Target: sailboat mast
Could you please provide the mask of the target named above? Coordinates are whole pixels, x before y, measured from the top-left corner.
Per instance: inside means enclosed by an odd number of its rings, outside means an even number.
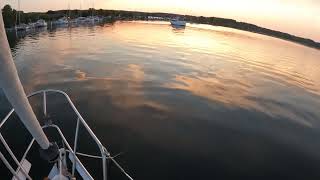
[[[80,6],[79,17],[82,17],[82,0],[80,0]]]
[[[21,13],[20,0],[18,0],[18,24],[21,24]]]
[[[71,18],[71,14],[70,5],[70,1],[68,1],[68,14],[69,20]]]
[[[91,3],[90,7],[91,5],[91,17],[93,17],[93,0],[89,1],[91,2],[90,5]]]
[[[94,14],[95,9],[93,8],[95,8],[95,4],[94,0],[92,0],[92,17]]]

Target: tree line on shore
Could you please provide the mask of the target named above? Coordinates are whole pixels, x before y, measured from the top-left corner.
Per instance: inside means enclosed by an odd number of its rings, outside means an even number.
[[[85,10],[62,10],[42,12],[32,12],[26,13],[22,11],[19,12],[20,20],[21,23],[27,23],[34,22],[40,19],[43,19],[47,21],[53,21],[66,16],[71,18],[93,16],[91,15],[108,17],[113,20],[148,20],[148,17],[161,17],[167,19],[178,17],[182,18],[191,23],[207,24],[210,25],[227,27],[242,30],[266,35],[276,37],[282,39],[291,41],[315,48],[320,49],[320,43],[316,42],[312,40],[296,36],[286,33],[265,28],[252,24],[243,22],[239,22],[235,20],[231,19],[222,18],[216,17],[209,17],[197,16],[183,15],[168,13],[153,13],[133,11],[114,10],[92,9],[93,8]],[[17,17],[18,11],[14,9],[9,5],[5,5],[2,10],[3,17],[6,28],[10,28],[14,27],[17,23]]]

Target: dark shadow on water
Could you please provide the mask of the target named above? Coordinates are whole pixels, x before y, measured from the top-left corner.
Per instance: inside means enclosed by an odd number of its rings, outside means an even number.
[[[123,153],[118,159],[123,166],[137,179],[264,179],[316,179],[320,177],[318,166],[320,160],[318,156],[313,153],[320,148],[320,143],[312,140],[320,136],[319,132],[290,123],[285,119],[272,118],[261,113],[242,109],[235,109],[226,111],[226,107],[216,104],[217,108],[208,111],[206,105],[197,98],[191,97],[188,93],[164,89],[160,91],[171,93],[167,94],[172,101],[176,99],[184,100],[186,106],[189,100],[197,103],[199,107],[194,109],[188,109],[184,107],[174,108],[169,111],[160,110],[156,107],[145,104],[130,107],[118,105],[108,90],[98,91],[82,90],[78,88],[91,82],[74,82],[69,84],[67,89],[64,83],[52,84],[46,88],[62,89],[68,93],[92,129],[112,154]],[[48,111],[53,121],[61,126],[67,138],[73,139],[74,130],[76,117],[63,99],[59,96],[51,95],[47,98],[49,103]],[[98,149],[90,141],[90,137],[81,129],[79,151],[83,153],[96,153]],[[84,158],[83,160],[86,164],[90,164],[89,169],[100,180],[101,165],[100,161],[93,161]],[[33,99],[31,102],[39,119],[43,117],[41,113],[41,99]],[[9,130],[23,125],[16,125],[17,120],[12,120],[5,130],[8,136],[18,132]],[[111,179],[125,179],[117,169],[111,165]],[[42,166],[43,161],[40,160],[32,165],[34,169],[42,169],[41,175],[45,176],[48,169]],[[294,131],[297,143],[286,141],[285,137],[290,137]],[[21,146],[19,137],[11,141],[17,149]],[[30,157],[37,159],[38,152],[36,147]],[[172,104],[171,102],[166,102],[166,98],[159,96],[157,101]],[[303,150],[302,146],[307,149],[314,148],[314,152]],[[204,114],[192,114],[197,109]],[[39,172],[30,172],[39,176]],[[26,134],[25,130],[20,133]],[[46,87],[37,87],[41,89]]]

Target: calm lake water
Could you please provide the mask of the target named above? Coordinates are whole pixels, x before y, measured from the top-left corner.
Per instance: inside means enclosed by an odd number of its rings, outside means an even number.
[[[68,93],[83,116],[104,145],[114,154],[124,152],[117,159],[134,178],[139,180],[164,179],[184,180],[193,179],[320,179],[320,51],[289,42],[261,35],[226,28],[201,25],[191,25],[184,29],[176,29],[165,23],[135,22],[116,22],[118,23],[89,27],[59,28],[29,34],[18,38],[11,34],[10,41],[15,62],[22,82],[27,93],[42,89],[59,89]],[[50,105],[48,111],[53,120],[74,127],[74,118],[63,97],[49,97]],[[1,117],[5,116],[10,107],[1,94]],[[89,152],[96,147],[85,142],[79,147],[81,152]],[[112,179],[125,179],[116,168],[112,168]],[[89,164],[93,173],[98,173],[101,161]],[[41,101],[33,100],[33,105],[38,115],[40,110]],[[14,125],[9,123],[7,129],[9,133]],[[64,129],[66,133],[70,133],[71,129]],[[88,139],[84,132],[83,139]],[[40,172],[46,174],[45,170]]]

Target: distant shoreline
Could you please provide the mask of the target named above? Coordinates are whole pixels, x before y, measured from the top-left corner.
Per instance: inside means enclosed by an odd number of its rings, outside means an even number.
[[[202,24],[224,27],[255,33],[264,35],[280,39],[285,40],[303,45],[309,47],[314,48],[320,50],[320,42],[317,42],[311,39],[301,37],[297,36],[287,33],[270,29],[262,27],[252,24],[244,22],[239,22],[235,20],[231,19],[222,18],[216,17],[212,17],[196,16],[186,15],[184,16],[179,14],[163,13],[151,13],[151,14],[157,15],[161,17],[180,17],[185,18],[185,20],[191,23]]]
[[[39,19],[43,19],[47,21],[53,21],[65,16],[70,16],[70,18],[75,18],[81,16],[85,17],[92,15],[99,16],[103,16],[112,21],[121,20],[150,20],[150,17],[157,17],[163,20],[168,20],[171,18],[180,17],[191,23],[202,24],[225,27],[256,33],[273,37],[293,42],[313,48],[320,50],[320,43],[310,39],[300,37],[286,33],[269,29],[252,24],[243,22],[239,22],[235,20],[223,18],[215,17],[194,16],[188,15],[184,15],[169,13],[162,13],[140,12],[136,11],[116,10],[91,9],[85,10],[79,10],[62,10],[43,12],[33,12],[25,13],[21,12],[22,20],[23,23],[34,22]],[[9,21],[11,26],[6,25],[7,28],[12,28],[13,22]]]
[[[292,42],[297,43],[302,45],[320,50],[320,42],[317,42],[311,39],[299,37],[291,34],[262,27],[252,24],[243,22],[239,22],[235,20],[231,19],[227,19],[214,17],[195,17],[198,18],[196,21],[192,21],[201,24],[205,24],[215,26],[225,27],[234,29],[241,30],[253,33],[255,33],[272,37]],[[201,19],[203,20],[199,20],[199,18]]]

